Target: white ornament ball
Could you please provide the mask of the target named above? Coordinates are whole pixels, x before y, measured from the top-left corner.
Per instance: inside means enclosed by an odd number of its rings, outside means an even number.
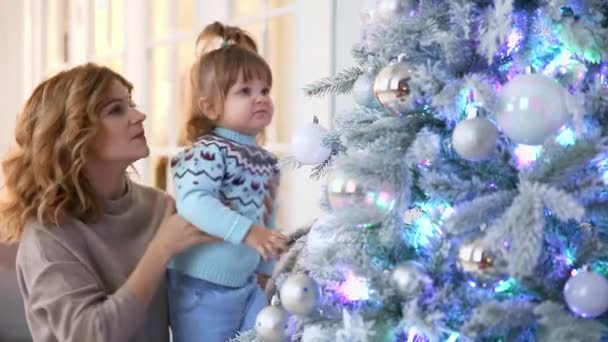
[[[582,271],[569,278],[564,288],[564,298],[570,310],[580,316],[586,318],[591,318],[599,316],[608,310],[608,280],[604,277],[595,273]]]
[[[368,107],[373,106],[378,104],[373,89],[375,79],[375,75],[369,72],[359,76],[355,82],[352,91],[355,102],[360,105]]]
[[[324,161],[329,157],[331,150],[323,145],[323,139],[327,132],[325,128],[316,123],[310,123],[299,129],[295,132],[291,139],[291,153],[300,163],[308,165],[318,164]]]
[[[295,274],[289,276],[281,286],[279,294],[282,306],[290,313],[301,316],[305,316],[310,314],[317,307],[320,296],[318,285],[312,278],[305,274]]]
[[[415,9],[416,0],[379,0],[377,4],[376,13],[379,18],[385,20],[395,20],[403,16],[409,15],[411,11]]]
[[[418,263],[413,261],[408,261],[396,266],[391,273],[391,282],[401,296],[411,296],[416,295],[426,288],[427,286],[431,285],[431,280],[425,272],[424,267]]]
[[[455,151],[463,158],[474,161],[485,159],[491,156],[495,150],[498,136],[498,132],[494,124],[487,119],[482,117],[476,117],[476,118],[465,120],[458,123],[453,131],[452,140],[452,145]]]
[[[286,311],[277,306],[267,306],[258,313],[255,324],[255,331],[259,337],[260,337],[266,342],[282,342],[289,336],[288,329],[289,326],[288,321],[288,315]]]
[[[360,14],[361,23],[364,25],[367,25],[372,24],[376,16],[377,0],[364,0],[364,1],[361,7]]]
[[[565,100],[566,89],[554,80],[546,76],[538,74],[526,74],[517,76],[505,85],[501,93],[501,108],[497,116],[498,127],[512,140],[517,143],[529,145],[540,145],[549,137],[560,129],[563,125],[567,123],[570,117]]]

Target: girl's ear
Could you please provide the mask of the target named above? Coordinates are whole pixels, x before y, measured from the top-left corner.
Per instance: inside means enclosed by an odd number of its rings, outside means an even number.
[[[206,117],[212,121],[217,121],[218,118],[219,120],[219,114],[215,108],[213,107],[215,107],[211,101],[206,97],[200,97],[198,100],[198,108],[201,113]]]

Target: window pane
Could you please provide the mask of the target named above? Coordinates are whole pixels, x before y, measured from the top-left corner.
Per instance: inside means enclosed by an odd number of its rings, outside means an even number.
[[[123,62],[122,58],[118,57],[117,58],[113,58],[105,61],[101,61],[100,65],[101,64],[108,67],[118,73],[122,73],[123,66]]]
[[[170,51],[168,47],[157,47],[152,50],[152,57],[148,66],[148,74],[150,78],[148,94],[148,103],[147,108],[149,109],[148,126],[149,124],[148,135],[150,141],[150,145],[158,147],[163,146],[167,146],[168,142],[167,126],[168,120],[167,116],[170,111],[169,107],[171,95],[171,87],[169,73],[169,55]]]
[[[148,23],[149,27],[148,32],[151,32],[151,37],[153,40],[165,37],[169,34],[169,23],[170,5],[171,5],[169,0],[153,0],[148,2],[150,4],[149,7]],[[183,0],[179,0],[180,2]]]
[[[68,14],[67,7],[67,0],[47,0],[46,5],[46,68],[48,73],[53,73],[59,69],[67,62],[67,28],[67,18]]]
[[[93,27],[94,35],[94,53],[97,55],[102,55],[122,49],[124,44],[124,0],[94,0],[93,17],[94,23]]]
[[[290,5],[293,4],[293,0],[268,0],[268,5],[270,9],[285,7]]]
[[[168,162],[168,156],[161,156],[153,158],[152,175],[152,185],[162,190],[167,190],[167,184]]]
[[[256,23],[254,24],[253,24],[242,26],[242,29],[248,32],[253,38],[257,44],[258,45],[259,53],[262,54],[264,53],[263,40],[262,42],[263,28],[263,23]]]
[[[177,117],[178,141],[179,145],[183,145],[186,143],[185,138],[185,130],[186,122],[189,117],[191,98],[190,73],[190,69],[196,58],[194,44],[190,41],[180,42],[178,46],[176,73],[177,84],[177,107],[174,112],[175,117]]]
[[[195,30],[195,13],[196,15],[195,0],[180,0],[176,2],[176,12],[177,16],[176,20],[177,30],[181,32],[189,32]]]
[[[124,25],[125,18],[124,17],[124,0],[109,0],[111,8],[110,7],[111,18],[110,39],[110,43],[111,49],[122,49],[124,46],[124,36],[125,32]]]
[[[294,50],[293,39],[294,35],[293,16],[290,14],[274,18],[269,21],[268,34],[267,60],[273,73],[273,80],[272,95],[275,106],[275,115],[272,123],[267,131],[268,143],[285,143],[289,142],[292,132],[290,116],[293,115],[294,109],[292,105],[292,95],[294,91]]]
[[[265,0],[232,0],[231,15],[234,17],[245,17],[256,16],[262,14]]]

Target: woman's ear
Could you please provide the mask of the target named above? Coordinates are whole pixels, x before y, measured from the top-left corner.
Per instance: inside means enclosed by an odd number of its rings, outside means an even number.
[[[199,111],[206,117],[212,121],[217,121],[218,118],[219,120],[219,114],[215,108],[214,107],[213,103],[206,97],[200,97],[197,104],[198,106]]]

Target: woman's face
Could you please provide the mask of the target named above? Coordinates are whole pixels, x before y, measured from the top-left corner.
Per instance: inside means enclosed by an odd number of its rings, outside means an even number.
[[[99,115],[100,119],[100,126],[93,141],[92,152],[94,159],[105,164],[118,164],[127,166],[140,159],[149,156],[149,149],[146,139],[143,124],[146,116],[138,110],[132,100],[127,88],[120,82],[117,79],[112,85],[107,99],[102,103]]]

